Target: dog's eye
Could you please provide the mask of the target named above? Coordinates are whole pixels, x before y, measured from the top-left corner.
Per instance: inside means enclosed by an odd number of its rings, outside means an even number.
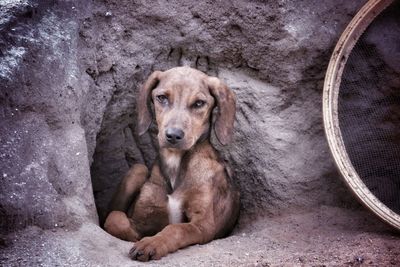
[[[198,109],[196,108],[200,108],[204,106],[206,102],[202,100],[198,100],[192,104],[192,107]]]
[[[165,95],[159,95],[157,96],[156,97],[157,101],[161,103],[162,104],[167,104],[168,102],[168,97]]]

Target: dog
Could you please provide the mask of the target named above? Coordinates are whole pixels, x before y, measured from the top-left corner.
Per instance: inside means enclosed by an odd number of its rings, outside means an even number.
[[[152,121],[150,100],[152,99],[158,132],[159,154],[150,173],[144,164],[134,164],[121,182],[111,202],[111,211],[107,217],[104,226],[105,230],[112,235],[121,239],[135,242],[129,253],[130,258],[141,261],[155,260],[184,247],[194,244],[204,244],[214,239],[224,237],[233,229],[239,214],[240,195],[233,182],[231,173],[210,142],[211,129],[213,124],[216,137],[222,145],[228,144],[232,138],[236,104],[236,97],[228,87],[216,77],[211,77],[198,70],[188,67],[178,67],[162,72],[157,70],[151,74],[140,90],[137,103],[138,111],[138,132],[141,136],[147,131]],[[218,112],[212,112],[216,106]]]

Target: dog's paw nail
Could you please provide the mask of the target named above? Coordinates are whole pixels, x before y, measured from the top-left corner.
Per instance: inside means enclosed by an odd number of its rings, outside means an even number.
[[[136,257],[136,252],[135,254],[136,248],[134,245],[129,252],[129,256],[132,260],[133,259]]]

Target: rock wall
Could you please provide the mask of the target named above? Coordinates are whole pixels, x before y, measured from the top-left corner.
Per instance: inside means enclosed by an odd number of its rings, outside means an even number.
[[[224,80],[237,93],[238,105],[234,141],[228,147],[218,147],[236,172],[236,181],[242,193],[242,217],[276,214],[296,209],[311,209],[319,205],[346,206],[355,204],[339,178],[328,150],[322,127],[321,96],[324,75],[332,49],[341,32],[364,1],[258,1],[103,1],[24,1],[5,0],[0,5],[0,180],[0,217],[2,230],[6,233],[32,224],[46,229],[62,225],[73,228],[85,222],[96,222],[95,199],[100,222],[104,218],[110,196],[122,176],[133,162],[143,162],[150,165],[155,156],[154,126],[146,136],[138,138],[136,131],[135,99],[139,87],[153,70],[163,70],[180,65],[190,65]]]
[[[97,221],[91,185],[87,147],[84,128],[81,126],[80,119],[82,101],[87,91],[79,66],[78,32],[79,26],[77,7],[73,2],[35,1],[6,1],[1,3],[0,74],[0,164],[1,181],[0,186],[0,224],[1,230],[8,232],[30,225],[35,225],[45,228],[52,228],[62,225],[73,227],[87,221]]]

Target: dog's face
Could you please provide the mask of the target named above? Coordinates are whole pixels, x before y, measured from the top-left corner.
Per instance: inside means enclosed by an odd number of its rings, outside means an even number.
[[[161,80],[156,88],[152,91],[152,95],[157,123],[159,131],[158,136],[160,147],[176,148],[180,150],[187,150],[191,148],[200,137],[208,134],[210,126],[210,115],[214,106],[214,99],[210,94],[207,86],[199,75],[195,75],[186,76],[182,73],[178,71],[174,71]]]
[[[151,122],[151,118],[147,103],[150,97],[154,104],[154,109],[159,132],[158,137],[160,148],[171,148],[181,150],[189,150],[201,138],[208,136],[210,130],[212,109],[217,105],[219,109],[215,125],[215,129],[218,140],[223,144],[229,143],[232,135],[235,110],[235,95],[219,79],[209,76],[197,70],[186,67],[177,67],[164,72],[157,71],[152,74],[141,89],[138,100],[139,134],[143,134],[148,128]]]

